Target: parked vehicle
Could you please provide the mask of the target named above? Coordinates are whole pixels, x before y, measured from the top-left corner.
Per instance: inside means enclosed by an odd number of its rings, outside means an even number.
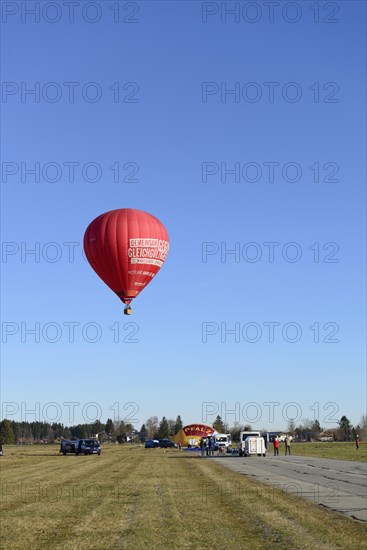
[[[72,453],[76,455],[82,454],[86,455],[93,454],[101,455],[101,448],[100,444],[97,439],[93,438],[83,439],[70,440],[62,439],[60,446],[60,452],[62,452],[64,456],[69,453]]]
[[[231,434],[224,434],[218,433],[220,434],[213,434],[212,437],[214,440],[214,450],[218,450],[222,447],[226,452],[230,452],[229,448],[231,444]]]
[[[156,446],[155,441],[153,439],[149,439],[145,441],[145,448],[155,448]]]
[[[78,442],[78,440],[69,440],[63,439],[60,444],[60,448],[59,452],[62,452],[64,456],[68,453],[75,453],[75,446]]]
[[[247,456],[253,455],[264,456],[265,458],[266,452],[265,442],[263,437],[258,437],[248,436],[245,440],[244,455]]]
[[[101,453],[101,447],[97,439],[93,438],[89,439],[82,439],[78,440],[78,444],[76,447],[75,454],[77,455],[82,454],[86,455],[91,454],[95,454],[100,455]]]
[[[174,443],[174,442],[167,438],[163,438],[165,439],[159,440],[159,447],[164,448],[174,448],[178,446]]]
[[[238,445],[239,451],[239,455],[240,457],[245,455],[245,441],[247,437],[260,437],[260,432],[258,431],[243,431],[241,432],[240,433],[240,440]]]

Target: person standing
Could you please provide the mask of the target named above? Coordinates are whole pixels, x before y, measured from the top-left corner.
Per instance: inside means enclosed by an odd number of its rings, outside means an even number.
[[[289,454],[290,456],[291,454],[291,438],[288,434],[285,439],[285,455]]]
[[[200,444],[201,456],[204,457],[205,451],[205,442],[203,438],[200,439]]]
[[[280,455],[279,454],[279,440],[277,436],[276,435],[273,441],[274,451],[274,456]]]
[[[210,455],[213,456],[214,456],[214,448],[215,444],[214,439],[213,437],[210,437],[209,441]]]
[[[206,456],[209,456],[210,452],[209,438],[206,438],[205,443],[206,452]]]
[[[208,437],[207,442],[207,453],[209,457],[211,455],[211,451],[212,447],[211,437]]]
[[[355,436],[355,440],[356,450],[360,449],[359,448],[359,436],[357,433]]]

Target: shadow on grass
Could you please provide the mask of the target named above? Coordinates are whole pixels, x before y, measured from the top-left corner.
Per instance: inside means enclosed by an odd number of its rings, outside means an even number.
[[[23,457],[21,458],[34,457],[63,457],[64,459],[64,455],[56,453],[23,453],[25,454],[21,454],[17,455]],[[75,455],[73,454],[67,454],[69,455],[65,455],[65,457],[75,457]]]
[[[186,460],[198,459],[201,458],[200,455],[191,455],[184,454],[180,455],[172,456],[172,455],[167,457],[167,458],[172,459],[176,459],[181,460],[185,459]]]
[[[239,458],[239,456],[237,455],[232,455],[230,454],[221,456],[217,455],[211,456],[202,456],[199,454],[192,455],[186,454],[182,454],[184,455],[169,456],[166,458],[173,459],[200,459],[213,460],[213,459],[217,460],[221,460],[224,458]]]

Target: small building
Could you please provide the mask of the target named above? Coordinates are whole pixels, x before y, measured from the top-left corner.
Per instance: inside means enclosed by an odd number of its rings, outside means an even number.
[[[334,439],[333,435],[327,432],[320,432],[318,439],[319,441],[324,442],[330,442],[334,441]]]

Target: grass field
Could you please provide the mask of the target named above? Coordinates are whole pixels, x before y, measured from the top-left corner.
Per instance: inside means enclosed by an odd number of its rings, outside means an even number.
[[[361,443],[359,448],[357,451],[354,442],[317,442],[313,443],[309,442],[310,443],[294,443],[291,447],[291,451],[293,455],[303,456],[307,456],[354,461],[361,461],[363,462],[367,461],[367,443]],[[279,452],[284,454],[284,443],[280,443]],[[269,451],[272,452],[272,447]]]
[[[26,446],[20,447],[5,447],[5,456],[0,459],[1,473],[2,540],[0,548],[13,550],[28,549],[108,550],[155,548],[181,549],[222,548],[229,549],[281,547],[287,549],[324,549],[341,548],[354,550],[365,547],[366,528],[361,524],[299,498],[265,486],[223,468],[215,462],[175,450],[146,449],[136,446],[104,446],[101,456],[61,456],[56,446]]]

